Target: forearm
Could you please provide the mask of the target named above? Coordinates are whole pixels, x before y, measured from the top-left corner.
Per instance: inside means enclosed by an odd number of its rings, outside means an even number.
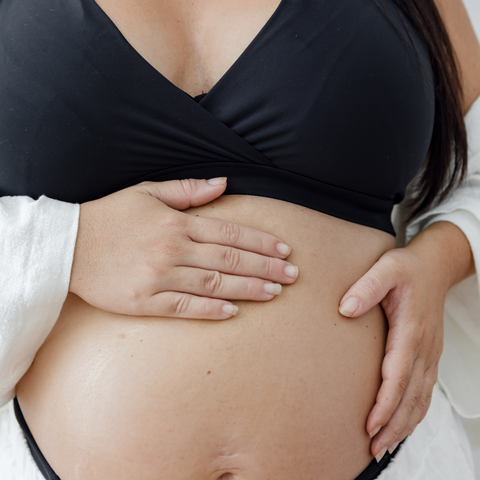
[[[415,253],[421,258],[432,272],[434,276],[446,289],[446,291],[454,285],[475,273],[475,265],[471,247],[469,242],[466,236],[461,229],[452,223],[447,221],[440,221],[432,224],[423,230],[413,238],[406,248]]]
[[[480,99],[478,97],[465,116],[465,121],[468,140],[468,174],[464,181],[454,190],[450,193],[446,199],[424,213],[408,224],[404,224],[402,220],[405,216],[405,210],[397,212],[396,220],[399,234],[399,246],[407,245],[412,252],[419,253],[423,264],[433,273],[443,279],[448,289],[475,272],[474,260],[480,262]],[[428,265],[423,259],[429,260]]]

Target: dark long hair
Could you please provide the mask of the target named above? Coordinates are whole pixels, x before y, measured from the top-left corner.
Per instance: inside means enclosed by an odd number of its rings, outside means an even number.
[[[426,160],[414,193],[407,206],[410,212],[409,220],[415,217],[434,205],[445,199],[449,192],[463,181],[467,172],[467,138],[461,104],[463,93],[456,56],[444,24],[436,6],[434,0],[392,0],[399,11],[421,30],[426,41],[429,50],[435,86],[435,111],[434,124],[431,142]],[[381,8],[380,0],[374,0],[377,5]]]

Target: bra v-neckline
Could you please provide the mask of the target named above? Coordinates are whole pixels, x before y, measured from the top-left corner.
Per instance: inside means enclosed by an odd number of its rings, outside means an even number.
[[[189,94],[171,81],[147,60],[140,53],[127,39],[114,22],[98,4],[95,0],[83,0],[89,3],[92,7],[103,19],[110,27],[115,35],[123,42],[132,53],[136,57],[150,69],[160,80],[168,85],[175,91],[191,99],[193,103],[199,105],[210,96],[212,96],[213,92],[220,86],[227,81],[229,76],[239,67],[243,60],[248,54],[257,44],[266,33],[269,28],[273,25],[276,19],[280,14],[282,9],[288,0],[281,0],[275,9],[272,14],[244,50],[240,54],[231,65],[207,93],[204,94],[200,101],[194,99],[200,95],[194,97]]]

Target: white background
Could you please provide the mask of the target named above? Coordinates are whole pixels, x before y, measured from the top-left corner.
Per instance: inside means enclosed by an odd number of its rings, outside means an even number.
[[[469,12],[470,16],[478,37],[480,38],[480,0],[463,0],[466,7]]]

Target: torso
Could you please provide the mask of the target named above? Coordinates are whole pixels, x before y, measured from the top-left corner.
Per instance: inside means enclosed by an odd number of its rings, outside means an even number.
[[[344,293],[384,252],[395,246],[394,238],[386,232],[353,223],[297,205],[268,198],[230,195],[188,213],[224,218],[274,234],[294,248],[289,260],[300,267],[300,278],[270,303],[237,302],[241,311],[234,319],[222,322],[126,317],[98,310],[69,294],[56,326],[37,355],[34,363],[18,386],[17,394],[27,422],[44,455],[62,480],[116,480],[136,478],[146,480],[290,480],[294,478],[340,480],[355,478],[371,460],[365,423],[381,382],[380,372],[386,337],[386,320],[379,305],[358,320],[347,320],[338,313],[338,304]],[[246,1],[160,1],[100,0],[99,4],[139,53],[176,86],[192,96],[209,91],[234,62],[278,6],[278,0]]]
[[[289,480],[293,478],[343,480],[356,477],[371,461],[365,423],[378,391],[386,334],[386,321],[379,305],[358,320],[345,319],[337,311],[342,294],[387,250],[395,245],[393,237],[377,230],[347,222],[298,206],[266,198],[229,196],[189,212],[228,219],[275,234],[294,247],[290,260],[301,269],[298,281],[269,303],[237,302],[241,312],[232,320],[221,322],[126,317],[97,310],[72,295],[68,297],[58,323],[37,356],[33,365],[18,386],[17,394],[26,419],[44,455],[61,479],[106,480],[138,478],[144,480],[216,480],[228,473],[222,480]]]

